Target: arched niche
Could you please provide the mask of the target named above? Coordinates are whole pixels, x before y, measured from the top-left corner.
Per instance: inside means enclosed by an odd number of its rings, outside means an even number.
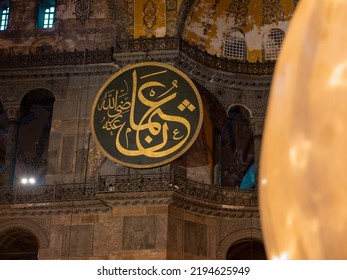
[[[39,242],[35,235],[29,230],[25,228],[13,227],[0,232],[0,260],[37,260],[38,258]]]
[[[222,187],[237,188],[241,186],[244,177],[254,164],[254,139],[252,130],[250,124],[250,111],[245,107],[241,105],[235,105],[230,107],[227,113],[227,120],[224,125],[221,132],[220,147],[220,183]]]
[[[55,99],[53,93],[46,89],[35,89],[28,92],[21,100],[20,113],[20,118],[17,153],[16,166],[16,185],[20,184],[23,177],[27,178],[31,177],[35,178],[36,182],[35,184],[44,184],[47,166],[48,148],[50,134],[52,119],[53,107]]]
[[[251,238],[247,239],[240,240],[230,246],[226,254],[226,259],[229,260],[266,260],[266,254],[265,250],[264,245],[260,240],[254,239],[249,239]]]

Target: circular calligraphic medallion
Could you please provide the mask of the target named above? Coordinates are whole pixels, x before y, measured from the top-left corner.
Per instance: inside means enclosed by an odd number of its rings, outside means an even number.
[[[108,158],[115,162],[125,166],[139,168],[147,168],[159,166],[172,161],[184,153],[194,142],[200,130],[203,116],[203,111],[201,99],[197,89],[191,80],[182,72],[169,65],[153,62],[146,62],[132,65],[124,68],[110,77],[98,92],[91,111],[91,126],[92,134],[97,145]]]

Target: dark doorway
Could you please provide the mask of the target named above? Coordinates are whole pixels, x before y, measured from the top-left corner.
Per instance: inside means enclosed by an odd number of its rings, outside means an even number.
[[[0,238],[0,260],[38,260],[38,251],[39,245],[36,237],[28,230],[15,228],[16,229],[11,229],[1,233]]]
[[[260,241],[252,240],[243,240],[241,241],[236,243],[230,247],[227,253],[226,258],[228,260],[267,260],[264,245]]]
[[[221,184],[223,187],[236,188],[240,187],[243,179],[248,170],[251,168],[254,161],[254,139],[250,124],[250,119],[249,112],[244,107],[236,106],[229,110],[228,115],[228,119],[222,130],[221,139],[221,153],[220,157],[221,163]]]

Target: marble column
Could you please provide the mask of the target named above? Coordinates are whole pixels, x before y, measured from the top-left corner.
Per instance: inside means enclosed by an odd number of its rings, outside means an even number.
[[[221,139],[221,135],[219,129],[214,128],[213,133],[213,169],[214,167],[213,174],[213,184],[216,185],[220,185],[221,183],[221,154],[220,156],[221,150],[220,143]]]
[[[257,183],[257,178],[259,166],[260,154],[262,138],[263,128],[264,122],[264,118],[258,117],[253,117],[251,120],[251,126],[253,134],[254,140],[254,159],[256,174],[256,185]]]
[[[9,105],[4,104],[4,110],[7,114],[8,122],[8,129],[6,145],[5,164],[5,186],[14,186],[15,170],[16,161],[17,147],[18,138],[19,120],[19,116],[20,104],[7,104]]]

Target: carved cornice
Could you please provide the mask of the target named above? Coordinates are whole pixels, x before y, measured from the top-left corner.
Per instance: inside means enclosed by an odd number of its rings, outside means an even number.
[[[89,50],[87,49],[83,51],[77,51],[69,52],[65,51],[61,52],[60,51],[44,53],[36,54],[25,54],[2,56],[0,60],[0,68],[19,68],[38,67],[53,66],[76,65],[101,64],[104,63],[112,63],[112,49],[98,50],[100,49],[93,50]]]
[[[243,89],[252,90],[269,90],[271,83],[272,75],[248,75],[236,73],[221,71],[208,67],[204,64],[197,61],[193,59],[184,53],[180,53],[179,58],[175,61],[175,66],[179,68],[196,80],[206,83],[208,80],[208,86],[214,88],[234,89],[245,90]]]
[[[41,80],[43,79],[47,81],[48,85],[58,83],[57,81],[51,81],[51,79],[60,80],[68,79],[69,77],[78,76],[89,76],[110,75],[116,72],[119,68],[119,66],[109,63],[111,64],[102,64],[80,65],[62,66],[46,67],[24,68],[4,69],[0,69],[0,79],[2,82],[14,80],[13,81],[21,80],[22,81],[26,79],[29,80]],[[2,86],[0,83],[0,87]]]
[[[41,203],[10,204],[10,205],[0,207],[0,213],[1,217],[36,217],[52,215],[60,215],[77,214],[81,215],[86,214],[96,214],[109,213],[112,209],[99,200],[89,200],[87,201],[61,202]]]
[[[135,193],[116,193],[100,194],[96,196],[108,205],[115,207],[141,206],[156,205],[168,205],[171,200],[172,196],[172,191],[165,191],[163,192],[145,192],[139,193],[133,192]]]
[[[259,218],[259,213],[258,206],[236,206],[226,205],[199,200],[193,197],[181,194],[174,192],[170,205],[183,210],[194,213],[198,214],[218,217],[225,218]]]

